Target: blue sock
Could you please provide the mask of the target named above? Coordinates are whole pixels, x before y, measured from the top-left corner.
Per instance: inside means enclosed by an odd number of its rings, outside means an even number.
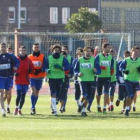
[[[35,96],[35,105],[36,105],[38,98],[38,96]]]
[[[31,101],[32,107],[34,110],[35,106],[35,95],[31,95]]]

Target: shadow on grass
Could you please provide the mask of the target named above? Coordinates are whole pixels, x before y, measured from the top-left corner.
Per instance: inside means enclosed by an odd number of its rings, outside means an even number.
[[[127,118],[125,119],[130,118],[128,119],[132,118],[139,119],[140,117],[140,113],[130,113],[130,117],[129,115],[128,117],[122,114],[113,113],[101,114],[93,113],[89,113],[88,116],[84,117],[86,116],[81,116],[81,114],[70,115],[68,114],[60,114],[57,116],[56,116],[49,114],[50,115],[44,114],[37,114],[35,115],[25,114],[22,116],[17,116],[11,115],[7,116],[7,118],[18,119],[16,118],[25,119],[39,120],[101,120],[116,119],[122,119]]]

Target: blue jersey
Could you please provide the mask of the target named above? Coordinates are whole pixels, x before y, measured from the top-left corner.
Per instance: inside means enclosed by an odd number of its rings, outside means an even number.
[[[15,75],[14,74],[14,72],[13,67],[17,67],[18,69],[20,61],[12,54],[6,53],[4,54],[0,54],[0,77],[7,77]]]

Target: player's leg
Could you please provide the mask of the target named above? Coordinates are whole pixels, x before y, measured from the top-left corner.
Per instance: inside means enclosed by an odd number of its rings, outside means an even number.
[[[108,104],[109,94],[110,78],[105,78],[103,79],[104,85],[104,102],[103,113],[107,113],[106,110],[106,105]]]
[[[136,91],[133,101],[133,112],[137,111],[136,110],[136,105],[137,97],[137,93]]]
[[[80,87],[79,83],[75,83],[74,87],[75,85],[75,98],[78,108],[80,105],[80,98],[81,94]]]
[[[38,82],[37,79],[30,79],[31,89],[32,90],[31,97],[31,115],[37,114],[36,113],[35,107],[36,103],[37,99],[38,99],[36,86]]]
[[[48,83],[49,83],[50,90],[51,94],[51,104],[52,114],[57,115],[57,111],[56,102],[56,96],[57,92],[56,85],[57,84],[56,79],[49,79]]]
[[[65,112],[66,111],[65,107],[66,109],[66,105],[68,97],[68,90],[70,86],[69,77],[66,76],[66,83],[65,90],[66,94],[65,92],[65,98],[63,110]]]
[[[123,101],[124,96],[123,98],[124,93],[123,93],[122,89],[124,85],[118,84],[118,97],[116,101],[116,106],[119,106],[120,105],[120,101]]]
[[[116,82],[111,82],[109,93],[110,97],[110,100],[109,111],[113,111],[114,109],[113,103],[114,99],[114,95],[116,86]]]
[[[78,110],[79,114],[82,110],[84,106],[86,106],[87,101],[86,103],[85,101],[87,97],[87,84],[86,86],[87,83],[83,81],[81,81],[80,84],[80,88],[82,95],[81,99],[80,100],[80,104],[78,108]],[[85,112],[85,107],[83,111]],[[85,103],[85,104],[84,105],[84,103]]]
[[[97,81],[97,93],[96,97],[97,101],[97,112],[100,113],[102,112],[100,104],[101,97],[103,88],[103,80],[102,79],[104,78],[98,78]]]
[[[21,99],[22,90],[22,86],[20,85],[16,85],[16,90],[17,94],[16,99],[16,104],[15,109],[13,114],[16,115],[18,114],[19,104],[19,103]]]
[[[12,97],[12,93],[13,83],[13,77],[9,77],[8,80],[9,82],[8,83],[10,84],[10,88],[7,96],[7,113],[10,113],[10,105]]]
[[[88,94],[90,94],[91,86],[92,85],[88,82],[82,81],[81,84],[83,96],[81,100],[83,103],[81,113],[82,116],[87,116],[86,111],[87,106],[89,98]]]
[[[35,106],[36,106],[39,96],[39,92],[42,87],[43,81],[43,79],[37,79],[35,85],[36,92],[35,97]]]
[[[131,82],[127,80],[126,79],[125,84],[127,94],[126,99],[126,106],[125,115],[128,116],[129,116],[129,113],[132,100],[133,92],[133,86],[132,82]]]
[[[57,90],[57,95],[59,95],[60,105],[60,109],[58,110],[62,113],[65,112],[64,107],[65,102],[66,98],[67,94],[66,96],[67,92],[67,85],[65,79],[64,82],[57,80],[58,83],[56,88]],[[61,83],[61,84],[60,85],[60,83]]]
[[[23,106],[25,101],[25,97],[28,90],[28,85],[22,85],[22,92],[20,101],[19,106],[18,114],[21,116],[22,114],[21,110]]]
[[[90,95],[90,99],[88,101],[88,105],[87,109],[90,113],[92,111],[90,109],[95,96],[96,84],[96,82],[90,82],[91,85],[89,86],[91,87],[89,92],[88,92]]]

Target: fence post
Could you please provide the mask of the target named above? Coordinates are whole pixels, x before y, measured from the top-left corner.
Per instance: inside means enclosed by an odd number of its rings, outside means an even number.
[[[20,42],[18,32],[21,32],[21,29],[15,29],[15,35],[14,33],[15,39],[15,45],[14,49],[15,55],[16,57],[18,55],[19,51]]]

